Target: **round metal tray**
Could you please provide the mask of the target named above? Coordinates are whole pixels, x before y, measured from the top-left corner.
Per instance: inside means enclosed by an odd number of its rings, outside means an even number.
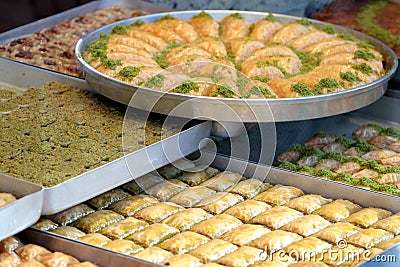
[[[394,75],[398,65],[398,58],[391,49],[381,42],[365,34],[342,27],[333,25],[339,33],[346,31],[360,39],[372,43],[379,52],[383,55],[387,72],[385,76],[371,83],[351,89],[339,92],[323,95],[309,97],[266,99],[241,99],[206,97],[164,92],[133,85],[107,76],[93,68],[80,56],[78,59],[85,73],[85,79],[92,88],[101,94],[118,102],[144,110],[168,115],[172,113],[176,117],[206,119],[217,121],[233,123],[238,122],[277,122],[303,120],[324,117],[344,113],[355,110],[375,102],[385,93],[389,79]],[[187,20],[201,11],[183,11],[179,12],[161,13],[126,20],[104,26],[88,34],[79,40],[76,46],[76,55],[83,55],[89,43],[98,38],[102,32],[109,33],[115,25],[128,25],[139,19],[148,22],[154,22],[159,18],[168,14]],[[232,13],[239,12],[250,24],[265,17],[268,13],[245,11],[206,11],[217,21]],[[299,17],[290,16],[278,14],[274,14],[276,18],[285,23],[299,19]],[[320,26],[327,24],[316,20],[311,20],[315,25]]]

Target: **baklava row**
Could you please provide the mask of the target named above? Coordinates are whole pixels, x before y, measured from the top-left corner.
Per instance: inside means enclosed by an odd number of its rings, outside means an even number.
[[[52,252],[42,246],[34,244],[23,244],[18,237],[12,236],[0,241],[0,266],[15,267],[59,267],[63,266],[74,267],[96,267],[98,266],[88,261],[82,262],[72,256],[59,251]]]
[[[337,136],[329,133],[319,132],[305,142],[304,145],[295,144],[287,151],[277,157],[280,162],[279,167],[337,181],[394,195],[400,197],[400,130],[394,127],[385,127],[381,125],[371,123],[359,127],[352,132],[354,138],[348,138],[344,136]]]
[[[333,259],[324,255],[331,250],[337,250],[339,242],[347,242],[346,248],[342,248],[344,253],[350,251],[355,255],[378,253],[400,242],[400,213],[394,215],[388,210],[371,207],[364,208],[348,200],[340,199],[333,200],[316,194],[306,194],[298,188],[291,186],[269,184],[256,179],[246,179],[239,174],[226,171],[221,172],[211,167],[194,166],[186,161],[180,161],[172,165],[165,166],[156,173],[151,173],[60,213],[42,218],[34,227],[43,230],[79,241],[142,259],[171,266],[272,266],[306,263],[311,260],[305,256],[314,253],[320,266],[346,264],[354,266],[360,263],[357,259]]]

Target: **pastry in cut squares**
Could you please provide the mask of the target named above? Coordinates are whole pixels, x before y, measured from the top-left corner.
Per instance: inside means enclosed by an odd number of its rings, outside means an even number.
[[[50,229],[49,232],[66,237],[70,239],[76,239],[80,237],[85,235],[86,233],[82,231],[75,227],[71,226],[60,226],[54,229]]]
[[[344,222],[339,222],[327,227],[314,234],[314,236],[321,239],[329,242],[333,244],[337,244],[339,241],[344,239],[348,237],[361,230],[361,228],[350,223]]]
[[[167,179],[171,179],[175,178],[186,170],[195,167],[195,165],[191,161],[184,159],[180,159],[172,163],[158,169],[158,173],[162,176]]]
[[[223,265],[235,267],[245,267],[249,266],[255,262],[264,260],[267,258],[267,254],[262,250],[252,247],[246,246],[242,246],[236,250],[218,259],[217,262]]]
[[[221,236],[221,239],[232,243],[239,246],[243,246],[247,245],[252,241],[258,238],[267,233],[271,232],[271,230],[261,225],[249,224],[243,224],[232,230],[226,233]]]
[[[51,252],[45,248],[41,246],[34,244],[27,244],[20,247],[16,248],[14,252],[24,261],[37,260],[39,260],[42,256],[46,255],[51,254]]]
[[[223,213],[228,214],[233,216],[241,220],[246,223],[256,216],[266,211],[272,207],[268,204],[264,202],[251,199],[248,199],[235,205],[231,207]]]
[[[147,194],[148,194],[156,198],[160,201],[166,201],[174,195],[178,193],[187,187],[188,187],[186,184],[179,180],[175,179],[170,179],[155,185],[145,190]]]
[[[55,214],[53,215],[48,216],[48,218],[57,223],[60,225],[67,225],[75,221],[80,218],[85,216],[91,213],[95,212],[95,210],[87,205],[82,203],[66,210]]]
[[[52,229],[54,229],[58,227],[58,224],[49,219],[40,218],[34,225],[33,225],[30,227],[44,231],[48,231]]]
[[[129,235],[132,234],[137,231],[144,229],[148,224],[147,222],[131,217],[127,217],[127,218],[107,226],[98,232],[106,236],[111,239],[123,239]]]
[[[117,188],[104,193],[98,196],[87,201],[88,204],[98,210],[106,208],[115,202],[125,198],[132,195],[127,192],[121,189]]]
[[[239,219],[238,219],[230,215],[224,214],[219,214],[207,219],[202,221],[192,226],[190,230],[204,235],[210,238],[218,238],[225,233],[243,224]]]
[[[292,186],[275,185],[275,186],[260,194],[254,197],[255,200],[259,200],[273,205],[282,205],[286,203],[290,200],[297,197],[304,195],[303,191],[302,190]]]
[[[151,196],[145,195],[134,195],[136,196],[131,196],[117,202],[112,205],[110,208],[116,212],[128,217],[129,216],[133,216],[135,213],[144,208],[152,205],[159,202],[158,201],[157,199]]]
[[[202,183],[201,185],[216,191],[224,191],[229,188],[237,184],[243,178],[240,174],[234,173],[228,171],[224,171],[219,173],[213,177]]]
[[[154,246],[175,235],[179,233],[179,230],[175,228],[162,223],[154,223],[142,230],[134,233],[126,238],[126,239],[131,240],[140,245],[145,247],[149,247]]]
[[[316,256],[317,255],[322,252],[332,247],[332,245],[315,237],[311,236],[310,236],[295,242],[283,248],[284,251],[290,256],[296,259],[297,260],[314,260]]]
[[[374,247],[377,244],[388,239],[390,239],[394,237],[395,236],[391,233],[387,231],[381,229],[367,228],[368,229],[363,229],[356,233],[346,238],[347,243],[367,249]]]
[[[281,229],[284,230],[297,233],[305,237],[309,236],[330,225],[331,223],[320,216],[311,214],[312,215],[306,215],[298,219],[292,221],[283,226]]]
[[[213,216],[202,209],[198,208],[190,208],[178,212],[170,216],[161,222],[176,228],[183,232],[191,228],[194,224],[212,217]]]
[[[226,192],[217,192],[217,193],[206,198],[199,202],[196,206],[197,207],[201,208],[204,210],[213,214],[219,214],[223,212],[230,207],[244,200],[243,197],[237,194],[234,194]]]
[[[232,193],[235,193],[240,195],[246,199],[249,199],[254,197],[255,196],[271,187],[271,185],[267,183],[263,183],[263,182],[257,179],[246,179],[242,181],[241,181],[229,191]]]
[[[117,240],[112,240],[112,241],[104,245],[103,248],[106,249],[110,250],[123,254],[127,255],[131,255],[140,251],[144,248],[134,243],[133,241],[129,240],[119,239],[115,239]]]
[[[177,254],[179,255],[174,255],[162,263],[164,265],[166,265],[172,267],[196,267],[203,266],[199,259],[191,255],[187,254]]]
[[[303,216],[303,214],[298,211],[295,210],[285,206],[276,206],[264,212],[253,218],[250,222],[251,223],[261,224],[266,226],[272,229],[278,229],[282,227],[284,225],[290,222]]]
[[[135,213],[134,217],[138,219],[142,219],[151,223],[155,223],[159,222],[168,217],[178,212],[183,210],[184,208],[174,203],[168,202],[160,202],[142,209],[139,211]]]
[[[270,254],[275,252],[287,246],[292,243],[302,239],[302,237],[298,234],[281,230],[275,230],[260,237],[250,242],[249,246],[253,246],[263,250]]]
[[[400,233],[400,213],[398,213],[396,214],[391,216],[384,219],[382,219],[370,226],[373,228],[377,228],[381,229],[386,230],[393,233],[395,235],[399,235]]]
[[[74,226],[80,229],[81,229],[87,233],[94,233],[111,224],[121,220],[125,217],[111,210],[100,210],[79,219],[73,223]]]
[[[161,263],[167,261],[171,256],[172,258],[173,254],[169,252],[158,247],[149,247],[142,250],[137,253],[133,254],[133,257],[148,261],[155,263]]]
[[[216,191],[211,189],[204,186],[192,186],[194,187],[189,187],[180,192],[169,199],[169,201],[175,203],[184,207],[192,207],[194,206],[202,200],[216,193]]]
[[[351,202],[351,201],[340,199],[339,199],[324,205],[320,208],[314,211],[313,214],[315,214],[319,215],[332,222],[338,222],[343,220],[355,212],[361,210],[361,207],[357,204]]]
[[[210,241],[189,252],[190,255],[194,256],[199,259],[202,263],[206,263],[213,262],[226,255],[232,252],[238,248],[237,246],[230,243],[226,241],[219,239],[214,239]]]
[[[378,248],[369,248],[371,249],[364,250],[361,254],[354,257],[345,262],[340,265],[342,267],[354,267],[359,266],[363,263],[370,260],[377,255],[383,252],[383,250]]]
[[[92,245],[101,247],[111,241],[109,238],[99,233],[90,233],[78,238],[77,241],[78,241]]]
[[[354,213],[348,217],[343,221],[348,222],[349,222],[361,227],[366,228],[381,219],[383,219],[393,214],[389,211],[384,209],[378,208],[365,208],[355,213]]]
[[[375,245],[375,247],[385,250],[386,250],[400,243],[400,236],[396,236],[396,237],[381,242]]]
[[[310,214],[315,210],[319,208],[323,205],[332,202],[332,199],[325,198],[319,195],[313,194],[307,194],[296,198],[295,198],[291,200],[287,203],[284,205],[294,209],[295,209],[305,214]]]
[[[316,258],[317,260],[321,260],[325,263],[330,266],[337,266],[354,258],[361,254],[364,250],[365,249],[349,244],[344,245],[346,246],[341,246],[335,245],[331,248],[317,255]]]
[[[168,239],[157,245],[158,246],[175,254],[183,254],[188,252],[189,251],[194,249],[203,244],[204,244],[210,240],[209,238],[203,235],[193,232],[189,231],[185,231],[187,232],[180,233]]]
[[[70,265],[79,263],[79,261],[75,258],[69,255],[65,254],[61,252],[56,252],[48,254],[47,254],[41,257],[40,258],[39,262],[46,266],[53,267],[64,266],[68,266]]]

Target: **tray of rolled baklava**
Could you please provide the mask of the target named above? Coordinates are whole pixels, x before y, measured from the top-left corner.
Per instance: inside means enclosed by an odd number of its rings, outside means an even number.
[[[217,155],[211,166],[192,163],[186,159],[173,163],[57,214],[42,217],[29,231],[48,240],[64,238],[73,243],[97,248],[98,254],[113,251],[115,255],[131,258],[132,264],[137,261],[172,266],[287,266],[291,264],[316,264],[320,266],[357,266],[400,242],[398,236],[400,232],[399,199],[373,192],[356,189],[344,184],[322,181],[318,178],[302,175],[291,176],[291,172]],[[329,256],[336,252],[346,256],[341,257]]]

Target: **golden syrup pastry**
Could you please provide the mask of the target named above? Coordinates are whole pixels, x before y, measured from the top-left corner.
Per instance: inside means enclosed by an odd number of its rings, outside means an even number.
[[[289,245],[297,241],[302,239],[302,237],[298,234],[281,230],[274,230],[250,242],[249,246],[251,246],[256,247],[265,251],[270,254],[276,252]]]
[[[305,214],[310,214],[314,211],[319,208],[323,205],[332,202],[332,199],[325,198],[319,195],[313,194],[306,194],[306,195],[295,198],[291,200],[287,203],[284,205],[286,206],[299,211]]]
[[[236,250],[222,257],[217,260],[217,263],[228,266],[237,267],[246,267],[251,265],[256,262],[267,259],[267,254],[263,251],[259,249],[252,247],[247,246],[243,246],[241,247],[240,247]]]
[[[372,228],[376,228],[385,230],[390,232],[394,234],[395,235],[399,235],[400,233],[400,213],[398,213],[396,214],[391,216],[384,219],[382,219],[371,225]]]
[[[264,192],[254,197],[253,199],[265,202],[269,204],[276,205],[283,205],[289,201],[290,200],[297,197],[304,195],[303,191],[299,189],[292,186],[291,186],[276,185]]]
[[[213,262],[226,255],[236,250],[238,247],[226,241],[219,239],[214,239],[210,241],[189,252],[189,254],[197,258],[203,263],[208,263]]]
[[[167,261],[171,256],[172,258],[173,254],[169,252],[158,247],[148,247],[132,255],[136,258],[144,260],[155,263],[161,263]]]
[[[225,233],[243,224],[239,219],[238,219],[230,215],[224,214],[219,214],[200,222],[192,226],[190,230],[204,235],[210,238],[218,238]]]
[[[159,201],[154,197],[142,194],[143,195],[137,195],[129,197],[114,203],[110,208],[114,211],[128,217],[128,216],[132,216],[137,212],[144,208],[155,204]]]
[[[157,245],[157,246],[161,248],[169,251],[175,254],[183,254],[188,252],[198,247],[203,244],[204,244],[210,240],[209,238],[203,235],[190,231],[186,231],[182,233],[180,233],[168,239]]]
[[[213,216],[202,209],[198,208],[189,208],[178,212],[163,220],[162,222],[166,224],[176,228],[183,232],[189,229],[195,224],[204,220],[208,219],[212,217]]]
[[[351,215],[344,220],[345,222],[349,222],[356,225],[361,227],[366,228],[370,226],[374,223],[381,219],[383,219],[393,214],[390,211],[378,208],[365,208]]]
[[[201,186],[197,186],[189,187],[180,192],[169,199],[169,201],[177,204],[187,208],[192,207],[193,207],[202,200],[216,193],[216,191],[204,186],[199,185]]]
[[[54,229],[50,229],[49,232],[66,237],[74,240],[85,235],[86,233],[82,231],[75,227],[71,226],[60,226]]]
[[[261,224],[275,230],[280,228],[286,224],[303,216],[303,214],[298,211],[295,210],[285,206],[276,206],[264,212],[253,218],[250,222],[250,223]]]
[[[270,185],[261,181],[257,179],[246,179],[242,181],[241,181],[228,192],[239,194],[244,198],[247,199],[253,198],[255,196],[271,187],[271,185]]]
[[[132,255],[144,249],[140,246],[136,244],[132,241],[130,240],[120,239],[116,239],[111,241],[104,245],[103,246],[104,249],[106,249],[123,254],[128,255]]]
[[[252,241],[262,236],[267,233],[271,232],[271,230],[261,225],[249,224],[243,224],[232,230],[224,234],[220,237],[222,239],[238,246],[243,246],[247,245]]]
[[[362,229],[350,223],[344,222],[338,222],[327,227],[312,235],[318,238],[329,242],[333,244],[337,244],[340,240],[343,240],[348,237],[361,230]]]
[[[175,235],[179,233],[179,230],[175,228],[162,223],[154,223],[142,230],[134,233],[126,238],[126,239],[131,240],[137,244],[138,244],[144,247],[150,247],[154,246]]]
[[[309,260],[313,258],[308,258],[332,247],[332,245],[315,237],[310,236],[295,242],[289,245],[282,249],[297,260]]]
[[[111,241],[111,239],[110,239],[104,235],[103,235],[99,233],[90,233],[78,238],[77,241],[78,241],[89,244],[95,246],[101,247]]]
[[[387,231],[380,229],[369,228],[367,229],[363,229],[356,233],[346,238],[347,243],[367,249],[374,247],[377,244],[388,239],[394,238],[393,234]]]
[[[135,218],[131,217],[128,217],[124,219],[107,226],[98,232],[102,234],[113,240],[116,239],[123,239],[128,236],[134,233],[143,229],[148,226],[148,223],[142,220],[139,220]]]
[[[239,219],[245,223],[248,223],[251,219],[264,212],[271,208],[272,207],[268,204],[264,202],[251,199],[248,199],[235,205],[231,207],[223,213],[226,214],[231,215]]]
[[[332,224],[330,222],[326,220],[322,217],[318,215],[314,215],[310,214],[312,215],[306,215],[298,219],[292,221],[284,225],[281,229],[284,230],[297,233],[305,237],[309,236],[321,230]]]
[[[240,202],[244,201],[243,197],[237,194],[233,194],[228,192],[217,192],[217,193],[206,198],[199,202],[195,207],[197,207],[201,208],[206,211],[213,214],[219,214],[223,212],[229,208],[230,207]]]
[[[89,233],[94,233],[111,224],[119,221],[125,218],[123,216],[111,210],[100,210],[79,219],[73,223],[73,226],[83,230],[84,232]]]

